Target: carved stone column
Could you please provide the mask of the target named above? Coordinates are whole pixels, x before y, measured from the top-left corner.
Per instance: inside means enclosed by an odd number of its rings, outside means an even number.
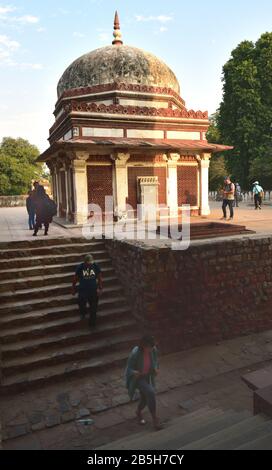
[[[210,164],[211,154],[205,153],[206,154],[197,155],[196,157],[198,161],[199,165],[199,171],[200,179],[199,183],[200,193],[200,215],[205,216],[210,215],[211,211],[210,212],[209,199],[209,168]]]
[[[180,155],[176,153],[170,153],[167,158],[168,170],[168,181],[167,188],[168,186],[167,197],[167,204],[170,210],[170,216],[178,216],[178,190],[177,167],[177,163],[180,158]]]
[[[70,161],[67,160],[65,163],[64,167],[65,169],[65,180],[66,198],[66,221],[69,221],[70,205],[70,183],[69,179],[70,165]]]
[[[89,157],[88,152],[76,152],[75,157],[77,158],[72,161],[72,165],[74,186],[74,206],[75,208],[74,223],[78,225],[84,224],[87,220],[88,212],[88,190],[87,171],[87,167],[86,162]]]
[[[117,154],[110,156],[115,163],[114,174],[115,172],[115,203],[114,201],[116,215],[123,216],[126,212],[126,202],[128,195],[128,180],[127,163],[130,157],[130,153],[117,153]]]

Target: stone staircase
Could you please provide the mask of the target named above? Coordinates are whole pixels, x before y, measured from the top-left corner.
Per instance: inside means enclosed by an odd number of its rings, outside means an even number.
[[[151,432],[148,429],[138,434],[128,436],[125,438],[99,448],[99,450],[192,450],[272,450],[272,420],[262,415],[258,415],[254,416],[248,411],[239,412],[231,410],[227,411],[206,407],[175,419],[168,423],[162,431],[156,432]]]
[[[6,243],[0,244],[0,341],[2,353],[2,391],[5,393],[47,383],[53,383],[66,377],[89,374],[119,365],[124,364],[131,346],[135,344],[140,334],[132,317],[121,286],[115,272],[110,258],[105,248],[103,240],[88,241],[82,238],[60,238]],[[76,265],[81,263],[86,253],[92,253],[96,261],[101,267],[103,273],[104,285],[103,293],[99,303],[97,327],[93,332],[89,329],[87,321],[80,321],[76,297],[71,296],[71,283]]]

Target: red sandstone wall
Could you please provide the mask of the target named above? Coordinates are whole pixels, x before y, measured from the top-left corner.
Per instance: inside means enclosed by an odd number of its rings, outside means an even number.
[[[128,202],[135,210],[137,207],[137,177],[142,176],[157,176],[159,183],[158,194],[159,204],[167,204],[166,195],[166,180],[167,176],[166,167],[144,167],[138,166],[140,167],[128,167]]]
[[[198,186],[197,182],[198,174],[198,168],[191,166],[177,166],[178,192],[178,204],[180,208],[184,204],[189,204],[192,206],[198,206]]]
[[[187,251],[173,251],[167,248],[141,247],[129,242],[106,241],[109,252],[113,259],[117,273],[123,284],[134,315],[142,322],[143,328],[154,332],[158,338],[162,351],[167,352],[180,350],[252,333],[272,328],[272,238],[261,238],[255,237],[248,239],[238,239],[230,241],[214,241],[192,247]]]
[[[87,170],[88,192],[88,203],[98,204],[104,211],[105,207],[105,196],[112,196],[113,192],[113,180],[112,167],[111,165],[105,166],[89,166],[88,164]]]

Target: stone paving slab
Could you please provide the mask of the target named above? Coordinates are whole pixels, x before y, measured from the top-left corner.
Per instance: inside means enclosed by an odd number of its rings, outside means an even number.
[[[246,375],[242,377],[242,380],[248,385],[250,389],[255,391],[255,390],[264,388],[270,386],[272,386],[272,367],[268,368],[264,368]]]
[[[8,396],[1,398],[0,412],[3,424],[4,448],[16,448],[16,441],[21,447],[24,439],[26,447],[30,445],[30,436],[40,437],[41,448],[76,448],[93,445],[93,437],[97,445],[104,442],[105,431],[110,439],[116,439],[114,431],[117,427],[121,437],[130,425],[135,433],[135,404],[129,403],[123,379],[124,371],[119,368],[107,374],[100,374],[92,378],[84,378],[65,381],[61,384],[51,385],[45,388]],[[272,343],[272,335],[267,332],[226,341],[217,345],[205,346],[166,356],[160,358],[161,368],[157,386],[159,407],[166,420],[178,413],[185,414],[190,410],[203,404],[207,404],[213,407],[219,405],[229,408],[252,409],[253,394],[242,381],[240,376],[260,368],[272,365],[272,353],[269,347]],[[79,424],[78,419],[93,418],[95,424],[88,426]],[[92,436],[86,445],[85,436]],[[67,439],[60,437],[63,433]],[[241,365],[241,355],[243,360]]]
[[[0,242],[20,240],[33,240],[32,233],[28,228],[28,221],[25,207],[15,207],[13,208],[0,208]],[[253,206],[243,203],[239,208],[235,210],[234,224],[245,225],[249,230],[253,230],[260,234],[272,234],[272,206],[264,206],[262,211],[255,211]],[[59,237],[82,237],[82,228],[64,228],[56,223],[50,224],[49,236],[47,239]],[[211,212],[210,216],[204,217],[191,217],[191,223],[208,222],[218,222],[222,215],[221,203],[210,202]],[[43,238],[43,231],[39,231],[39,238]],[[154,243],[154,240],[150,240],[149,243]]]

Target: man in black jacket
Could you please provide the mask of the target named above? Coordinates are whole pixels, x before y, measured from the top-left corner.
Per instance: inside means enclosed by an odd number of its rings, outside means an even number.
[[[99,295],[102,291],[102,277],[101,270],[98,264],[95,263],[92,255],[89,254],[85,256],[84,263],[81,263],[76,269],[75,275],[73,280],[72,289],[72,293],[74,296],[78,290],[78,299],[81,319],[84,319],[87,313],[87,304],[89,304],[89,323],[90,327],[96,327],[96,316],[98,304]],[[76,286],[78,282],[79,284],[78,289]]]

